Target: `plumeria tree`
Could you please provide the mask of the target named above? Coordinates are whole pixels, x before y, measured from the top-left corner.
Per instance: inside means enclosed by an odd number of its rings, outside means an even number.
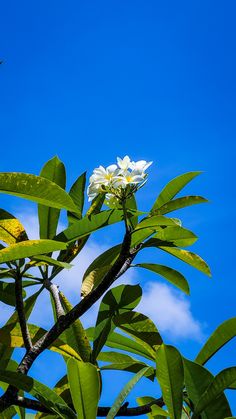
[[[189,294],[188,282],[182,274],[171,267],[156,263],[136,262],[136,257],[146,248],[154,248],[167,253],[209,276],[211,270],[201,257],[186,249],[196,241],[196,235],[182,225],[180,219],[169,217],[170,212],[208,201],[200,196],[175,196],[201,172],[184,173],[169,182],[154,201],[152,208],[140,211],[136,203],[136,192],[146,184],[150,162],[143,161],[133,162],[126,156],[106,168],[100,166],[93,171],[86,191],[86,173],[80,175],[69,190],[65,192],[66,174],[64,164],[56,157],[46,162],[39,176],[22,173],[0,173],[0,192],[37,202],[40,239],[30,240],[21,222],[6,210],[0,209],[0,301],[16,308],[0,332],[0,384],[3,391],[0,400],[0,418],[43,418],[94,419],[98,417],[141,416],[146,414],[150,418],[193,419],[223,419],[232,417],[232,412],[224,391],[236,388],[236,367],[226,368],[215,376],[204,366],[226,343],[236,336],[236,318],[230,319],[219,326],[206,342],[194,360],[190,360],[182,356],[178,349],[163,341],[157,326],[145,315],[135,310],[142,297],[142,286],[125,284],[116,286],[115,281],[131,268],[145,269],[164,278],[183,292]],[[123,231],[123,240],[101,254],[90,264],[82,278],[81,297],[73,307],[57,284],[57,276],[67,269],[73,269],[71,263],[86,245],[89,238],[97,230],[102,230],[105,238],[111,224],[118,224]],[[51,389],[31,376],[30,369],[46,349],[60,354],[65,362],[67,372]],[[99,400],[102,392],[110,391],[102,386],[104,370],[117,370],[130,372],[129,380],[110,406],[102,406]],[[55,322],[48,331],[28,321],[38,298],[42,292],[48,292],[48,304],[51,304]],[[127,401],[129,394],[139,380],[148,380],[152,382],[155,398],[141,393],[136,405],[130,406]],[[100,304],[94,326],[86,330],[80,319],[100,299]],[[62,231],[57,231],[61,210],[66,210],[68,226]],[[24,356],[18,364],[14,359],[14,349],[25,348]],[[84,202],[88,199],[90,203],[84,211]],[[27,409],[34,410],[35,414],[29,414]]]

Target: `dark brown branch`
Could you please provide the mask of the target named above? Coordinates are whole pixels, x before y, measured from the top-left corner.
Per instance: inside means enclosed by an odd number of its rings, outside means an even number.
[[[25,347],[28,352],[32,347],[32,344],[31,339],[26,320],[24,308],[23,293],[22,295],[23,290],[22,285],[22,277],[19,271],[17,274],[15,278],[15,292],[16,308],[18,315],[21,331]]]
[[[44,285],[45,287],[51,294],[54,302],[56,314],[57,319],[61,318],[60,317],[65,315],[65,312],[62,306],[59,296],[59,290],[57,285],[52,283],[49,279],[45,279],[44,281]]]
[[[156,405],[160,407],[164,406],[163,398],[161,397],[149,403],[142,406],[129,408],[127,402],[122,406],[116,415],[117,416],[140,416],[151,412],[151,406]],[[18,396],[12,404],[44,413],[51,413],[51,411],[41,403],[38,401]],[[97,415],[99,417],[106,417],[111,407],[100,407],[99,405]],[[72,408],[73,410],[73,406],[69,406]]]

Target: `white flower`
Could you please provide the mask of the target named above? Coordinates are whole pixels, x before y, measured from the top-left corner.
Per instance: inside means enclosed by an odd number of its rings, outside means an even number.
[[[154,162],[148,162],[144,160],[141,160],[136,162],[132,162],[130,163],[130,167],[132,170],[141,171],[139,172],[143,172]]]
[[[125,170],[125,171],[129,169],[130,167],[131,161],[129,157],[129,156],[126,155],[123,159],[122,159],[118,157],[117,158],[117,163],[120,169]]]
[[[117,165],[113,164],[115,165],[111,165],[106,168],[102,167],[104,166],[98,166],[100,167],[94,169],[92,176],[90,177],[90,181],[91,185],[93,183],[102,185],[106,186],[110,184],[116,177],[118,174],[118,172]]]
[[[146,174],[136,170],[132,170],[134,171],[125,171],[121,174],[120,175],[118,179],[116,180],[115,185],[120,187],[125,188],[126,186],[131,184],[136,185],[144,181]]]
[[[127,196],[137,191],[139,187],[143,185],[147,177],[145,170],[153,163],[142,160],[135,162],[130,159],[127,154],[123,159],[117,156],[117,164],[110,165],[106,168],[102,166],[95,168],[90,178],[90,183],[87,190],[89,201],[95,198],[101,192],[105,193],[108,204],[114,207],[117,207],[121,201]]]
[[[87,191],[88,197],[88,201],[92,201],[99,193],[101,189],[101,186],[98,184],[92,183],[88,186]]]
[[[102,167],[104,166],[98,166],[100,167],[94,169],[92,176],[90,178],[90,183],[87,191],[88,195],[90,201],[96,197],[100,192],[104,191],[104,189],[109,189],[116,180],[118,176],[119,170],[115,164],[109,166],[106,168]]]

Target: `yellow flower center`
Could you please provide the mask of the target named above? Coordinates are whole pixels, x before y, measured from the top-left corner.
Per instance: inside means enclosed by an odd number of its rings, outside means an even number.
[[[130,176],[126,176],[126,178],[127,182],[131,182],[132,181],[132,177]]]

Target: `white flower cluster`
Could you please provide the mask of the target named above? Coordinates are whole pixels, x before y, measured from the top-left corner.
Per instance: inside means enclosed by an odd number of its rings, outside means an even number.
[[[115,205],[135,192],[143,185],[147,177],[146,170],[152,163],[142,160],[135,162],[130,160],[129,156],[126,156],[122,159],[117,157],[117,164],[110,165],[106,169],[102,166],[95,168],[91,177],[90,178],[90,183],[87,190],[89,201],[93,200],[101,192],[105,193],[109,205]]]

